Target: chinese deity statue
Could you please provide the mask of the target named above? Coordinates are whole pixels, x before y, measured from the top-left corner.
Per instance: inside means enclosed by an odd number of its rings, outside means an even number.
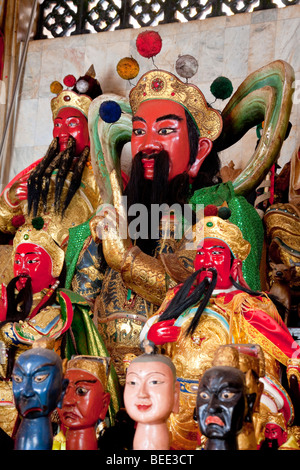
[[[167,357],[159,354],[151,353],[146,353],[134,358],[130,363],[127,369],[125,386],[124,391],[124,402],[126,410],[129,415],[136,423],[136,428],[133,443],[133,450],[169,450],[170,446],[170,437],[167,425],[167,420],[171,413],[177,413],[179,404],[179,384],[176,380],[176,370],[171,360]]]
[[[264,131],[285,133],[286,118],[282,115],[290,110],[292,71],[288,65],[279,61],[260,70],[248,77],[232,100],[230,105],[222,115],[208,106],[202,93],[198,88],[188,83],[184,83],[171,73],[160,70],[153,70],[143,75],[129,95],[130,107],[125,100],[112,95],[104,95],[94,100],[90,108],[89,117],[90,134],[98,137],[91,140],[91,155],[96,178],[101,182],[100,191],[105,205],[91,221],[90,226],[94,241],[99,244],[103,280],[95,305],[99,328],[117,370],[121,383],[125,382],[122,360],[126,353],[141,354],[139,335],[146,321],[161,305],[168,289],[182,281],[182,272],[177,261],[180,256],[185,266],[193,270],[193,257],[188,250],[179,251],[182,234],[175,233],[171,220],[169,235],[164,237],[160,219],[155,236],[151,235],[152,222],[151,215],[146,217],[148,230],[140,237],[134,219],[134,204],[144,205],[147,215],[155,205],[167,205],[171,210],[175,206],[181,210],[189,203],[192,207],[192,220],[198,204],[228,205],[231,211],[231,221],[240,227],[245,237],[252,245],[251,253],[243,265],[244,277],[252,289],[260,289],[259,267],[263,237],[263,228],[259,216],[243,195],[255,187],[268,166],[274,160],[275,148],[269,148],[262,166],[257,162],[261,160],[262,145],[257,149],[250,166],[241,173],[235,182],[221,183],[219,177],[220,163],[216,150],[226,147],[230,139],[230,145],[245,133],[249,123],[246,117],[249,101],[256,108],[260,87],[275,73],[280,75],[287,86],[282,103],[277,103],[281,110],[280,127],[274,125],[277,118],[273,112],[275,103],[263,98],[272,107]],[[133,158],[129,183],[124,187],[121,176],[118,149],[130,139]],[[113,99],[118,103],[122,111],[120,119],[115,123],[106,123],[98,116],[102,103]],[[107,204],[113,205],[116,213],[115,224],[105,223],[109,218]],[[125,220],[126,228],[125,236],[120,236],[118,222]],[[127,209],[121,202],[121,195],[127,196]],[[79,269],[74,266],[74,277],[80,279]],[[234,121],[237,126],[232,131],[230,126]],[[80,260],[85,256],[81,251]]]
[[[259,345],[232,345],[220,346],[216,352],[211,368],[207,369],[200,380],[198,391],[195,411],[202,436],[206,436],[205,450],[237,450],[246,449],[256,450],[257,446],[256,442],[253,419],[259,405],[263,385],[259,381],[259,377],[263,372],[263,355]]]
[[[90,160],[90,143],[87,118],[89,106],[94,98],[102,93],[99,82],[95,78],[95,73],[92,66],[89,71],[77,81],[73,76],[72,89],[63,90],[61,85],[56,81],[56,87],[50,88],[58,94],[51,101],[51,108],[53,119],[53,139],[45,156],[25,169],[12,180],[3,191],[0,198],[0,231],[4,234],[13,236],[18,228],[24,221],[29,222],[33,217],[42,216],[48,218],[48,230],[51,236],[66,250],[69,228],[79,225],[89,219],[93,214],[101,201],[98,186],[95,180]]]
[[[15,438],[14,450],[52,450],[53,436],[51,424],[51,414],[58,405],[64,392],[64,386],[62,361],[56,352],[51,349],[49,344],[39,345],[41,341],[37,341],[36,345],[21,354],[16,361],[14,366],[12,378],[13,382],[13,391],[16,407],[22,419]]]
[[[68,381],[68,385],[63,400],[61,410],[58,410],[62,426],[66,431],[66,450],[98,450],[98,445],[96,431],[96,427],[99,421],[103,422],[106,416],[110,400],[110,394],[106,391],[109,372],[109,363],[110,359],[106,357],[88,356],[74,356],[67,364],[66,372],[64,376]]]
[[[231,343],[238,344],[255,343],[261,346],[265,359],[265,374],[260,379],[264,385],[264,392],[261,398],[261,406],[283,414],[289,426],[295,417],[291,399],[282,386],[280,380],[281,376],[280,363],[288,367],[299,368],[299,345],[295,342],[270,298],[262,292],[253,292],[247,286],[242,276],[241,265],[251,249],[250,244],[245,241],[238,227],[228,221],[215,216],[204,217],[204,239],[199,245],[194,263],[195,271],[187,280],[169,291],[160,309],[147,323],[140,337],[162,346],[162,351],[170,357],[175,364],[179,380],[181,384],[180,413],[171,417],[169,427],[173,437],[173,446],[178,449],[190,449],[196,444],[197,434],[192,417],[195,403],[198,380],[212,364],[213,357],[219,345]]]
[[[62,358],[70,358],[74,353],[79,352],[86,354],[108,356],[107,351],[91,317],[90,307],[84,298],[69,290],[59,287],[64,284],[65,266],[65,253],[47,232],[47,220],[40,218],[34,218],[31,224],[26,224],[19,228],[14,238],[13,251],[13,257],[14,277],[7,286],[3,284],[0,304],[1,310],[0,339],[4,344],[7,351],[7,356],[1,365],[1,399],[6,405],[1,407],[0,426],[11,436],[14,432],[14,428],[16,424],[16,411],[13,404],[11,381],[12,368],[16,358],[25,350],[31,347],[36,340],[43,337],[48,337],[55,340],[55,348]],[[117,392],[112,392],[112,404],[111,411],[118,408],[118,399]],[[111,377],[110,385],[114,388],[115,379]]]

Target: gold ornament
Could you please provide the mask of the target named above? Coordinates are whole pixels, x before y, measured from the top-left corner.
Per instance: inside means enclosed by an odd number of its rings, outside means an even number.
[[[122,79],[129,80],[134,78],[138,75],[139,71],[139,65],[137,61],[133,58],[131,57],[125,57],[118,62],[117,67],[117,72]]]
[[[242,261],[246,259],[249,254],[251,249],[251,245],[248,241],[244,239],[241,231],[236,225],[228,221],[216,216],[208,216],[204,218],[204,238],[215,238],[219,239],[223,241],[228,245],[234,256],[236,258]]]
[[[89,356],[81,355],[79,356],[74,356],[68,361],[66,369],[68,370],[73,369],[78,369],[86,371],[90,373],[96,377],[102,384],[106,391],[107,385],[108,377],[110,369],[110,358],[106,357],[94,356]]]
[[[55,278],[59,277],[62,270],[64,261],[65,255],[64,251],[57,245],[52,237],[46,231],[47,226],[45,223],[44,228],[39,230],[35,229],[31,224],[23,224],[17,231],[14,238],[13,243],[13,251],[12,255],[14,259],[17,248],[20,244],[29,243],[35,244],[42,247],[49,255],[52,260],[52,276]]]
[[[79,110],[87,119],[89,107],[92,101],[90,97],[84,94],[80,95],[75,92],[71,90],[64,90],[59,93],[56,97],[51,100],[51,108],[53,117],[53,121],[55,119],[58,113],[62,108],[69,107],[75,108]]]
[[[184,83],[171,73],[161,70],[153,70],[143,75],[137,84],[130,92],[129,99],[133,114],[135,114],[140,104],[145,101],[155,99],[161,99],[174,101],[183,106],[191,115],[200,132],[200,137],[206,137],[213,141],[220,135],[222,128],[222,119],[220,114],[214,109],[208,107],[205,99],[201,91],[195,85]]]

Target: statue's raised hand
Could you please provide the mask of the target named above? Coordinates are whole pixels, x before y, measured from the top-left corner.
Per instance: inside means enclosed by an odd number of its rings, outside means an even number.
[[[19,204],[22,201],[27,200],[28,195],[27,182],[30,175],[30,171],[20,177],[10,188],[9,191],[9,199],[12,204],[15,205]]]
[[[147,335],[147,340],[151,341],[157,345],[162,345],[169,342],[177,342],[181,329],[180,327],[174,325],[175,319],[170,320],[166,320],[159,322],[153,324],[150,328]]]

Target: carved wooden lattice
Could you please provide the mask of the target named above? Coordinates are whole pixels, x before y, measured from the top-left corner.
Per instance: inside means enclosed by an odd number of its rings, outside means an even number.
[[[154,26],[161,24],[202,19],[206,17],[214,17],[273,8],[279,6],[298,5],[300,0],[44,0],[39,7],[39,17],[36,38],[38,39],[106,31],[111,30]]]

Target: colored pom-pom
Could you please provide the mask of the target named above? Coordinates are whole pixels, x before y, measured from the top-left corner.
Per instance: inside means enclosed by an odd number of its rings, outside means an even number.
[[[176,71],[180,76],[185,78],[187,79],[193,77],[196,73],[198,69],[198,62],[193,56],[186,54],[188,55],[185,55],[179,56],[177,60],[175,65]]]
[[[138,75],[139,71],[139,65],[137,61],[134,58],[130,57],[125,57],[118,62],[117,67],[117,72],[121,78],[122,78],[126,80],[130,80],[134,78]]]
[[[89,89],[89,83],[88,81],[83,79],[79,79],[76,84],[76,89],[77,87],[78,92],[83,94],[87,92]]]
[[[101,105],[99,109],[99,114],[102,120],[108,123],[113,123],[119,120],[120,117],[122,112],[121,109],[120,105],[114,101],[108,100],[109,101],[104,101]]]
[[[21,226],[25,223],[25,217],[22,215],[17,215],[13,217],[11,222],[14,227],[17,228]]]
[[[51,93],[58,94],[63,90],[63,87],[61,83],[57,81],[53,81],[50,86],[50,89]]]
[[[231,95],[233,91],[233,87],[231,82],[228,78],[221,76],[220,76],[213,81],[210,87],[210,90],[213,95],[216,99],[221,99],[223,100],[231,96]]]
[[[32,226],[37,230],[41,230],[43,228],[44,224],[44,219],[41,217],[36,217],[32,219]]]
[[[162,46],[162,40],[160,36],[157,32],[153,31],[144,31],[137,36],[136,43],[137,50],[142,57],[149,58],[156,56],[161,50]]]
[[[218,212],[218,210],[217,206],[210,204],[212,205],[207,205],[204,209],[204,216],[217,216]]]
[[[231,215],[231,211],[228,207],[224,206],[225,207],[220,207],[218,210],[218,216],[224,220],[225,220],[229,219]]]
[[[64,85],[68,87],[72,87],[74,86],[76,82],[76,78],[74,77],[75,76],[70,74],[66,76],[63,81]]]

